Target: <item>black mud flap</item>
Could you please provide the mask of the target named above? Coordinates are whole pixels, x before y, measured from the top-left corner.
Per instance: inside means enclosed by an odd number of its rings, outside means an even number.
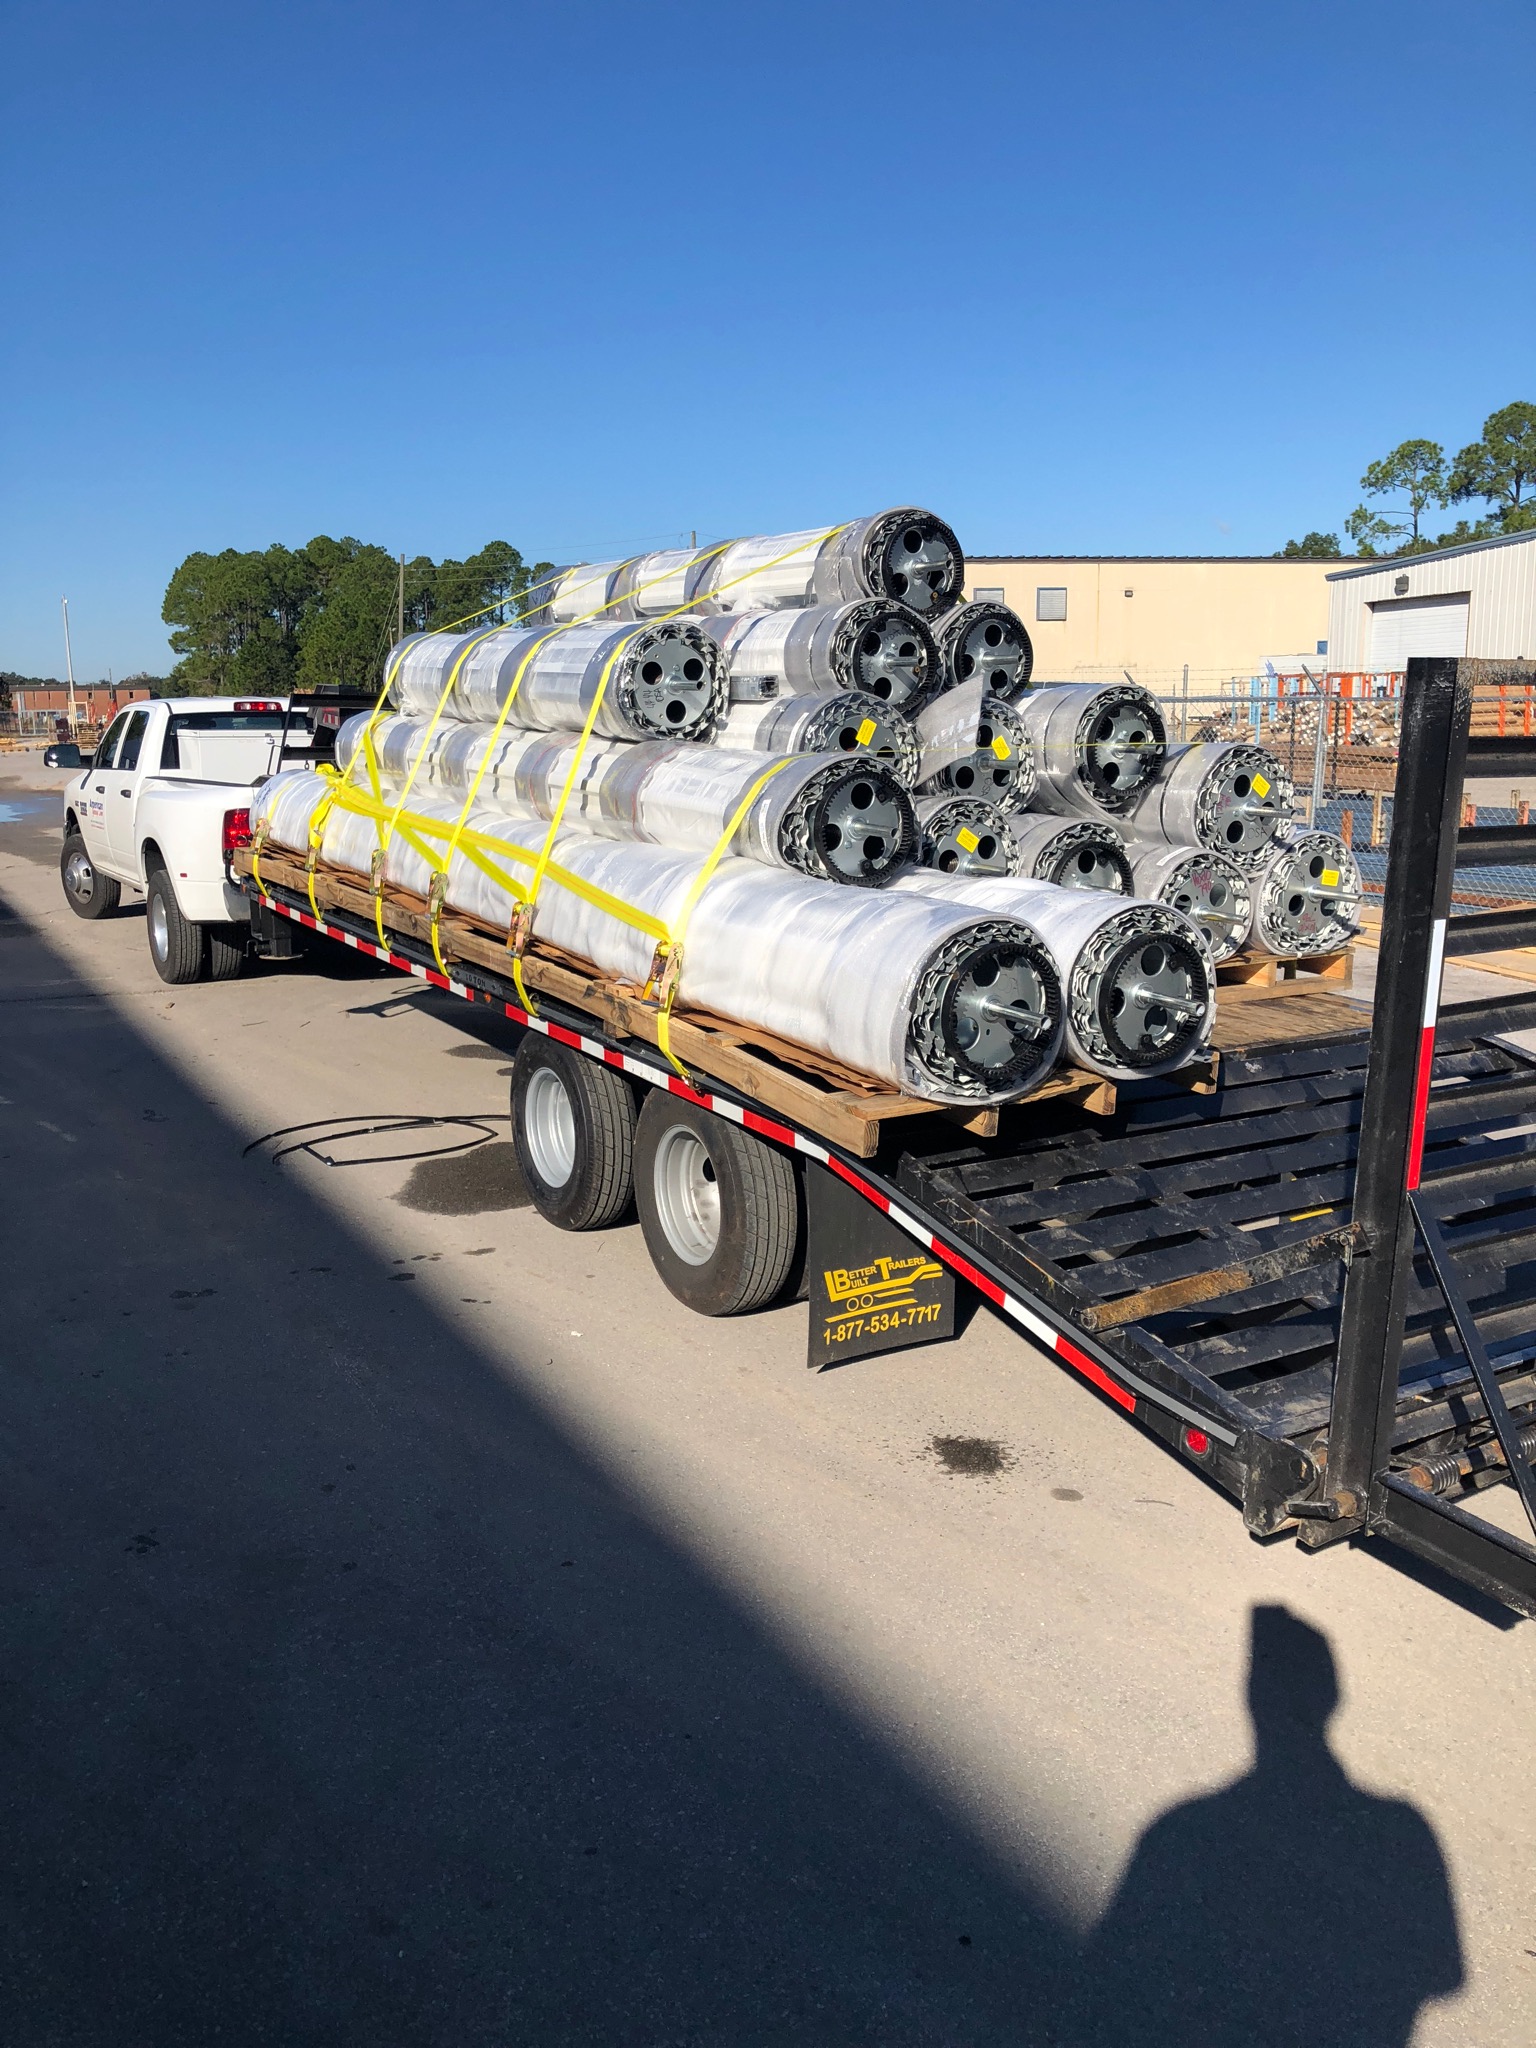
[[[811,1161],[805,1167],[808,1246],[806,1284],[810,1307],[807,1363],[813,1369],[947,1339],[954,1336],[957,1282],[953,1273],[829,1170]]]

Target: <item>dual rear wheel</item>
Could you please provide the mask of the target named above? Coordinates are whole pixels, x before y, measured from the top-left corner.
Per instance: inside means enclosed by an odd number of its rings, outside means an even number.
[[[634,1205],[651,1260],[670,1291],[692,1309],[710,1316],[740,1314],[765,1306],[783,1292],[795,1264],[800,1238],[800,1198],[793,1165],[786,1154],[738,1126],[656,1087],[648,1088],[637,1114],[634,1087],[621,1071],[531,1032],[518,1050],[512,1076],[512,1125],[517,1157],[534,1204],[548,1220],[567,1230],[595,1230],[617,1222]]]

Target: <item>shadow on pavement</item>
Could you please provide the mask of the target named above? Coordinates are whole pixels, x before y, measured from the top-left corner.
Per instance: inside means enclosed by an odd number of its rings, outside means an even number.
[[[1446,1867],[1433,1831],[1413,1805],[1372,1795],[1351,1782],[1328,1745],[1326,1730],[1340,1695],[1328,1638],[1280,1606],[1253,1609],[1249,1699],[1257,1751],[1252,1772],[1225,1789],[1170,1810],[1147,1829],[1089,1947],[1082,1985],[1092,2041],[1198,2042],[1204,2048],[1256,2048],[1256,2044],[1348,2042],[1363,2048],[1406,2048],[1422,2002],[1457,1990],[1463,1975],[1457,1922]]]
[[[290,1179],[240,1156],[242,1136],[22,923],[0,915],[0,1096],[9,1285],[0,1424],[2,2027],[7,2044],[406,2043],[915,2043],[1401,2041],[1414,2002],[1457,1981],[1455,1932],[1433,1837],[1413,1812],[1353,1789],[1326,1752],[1322,1641],[1296,1623],[1256,1622],[1254,1705],[1262,1746],[1250,1779],[1153,1825],[1084,1964],[1050,1893],[995,1860],[479,1350]],[[1391,2019],[1348,2035],[1327,2015],[1365,2005]]]

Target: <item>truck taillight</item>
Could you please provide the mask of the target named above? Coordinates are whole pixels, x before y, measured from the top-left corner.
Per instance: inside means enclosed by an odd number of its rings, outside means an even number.
[[[283,708],[280,700],[262,699],[236,700],[232,709],[237,713],[280,714]]]
[[[249,808],[227,810],[223,815],[222,834],[222,850],[226,860],[235,850],[251,845],[253,836]]]

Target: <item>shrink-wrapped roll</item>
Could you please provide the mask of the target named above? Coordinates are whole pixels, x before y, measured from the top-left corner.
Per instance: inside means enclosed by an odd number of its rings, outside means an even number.
[[[1018,915],[1038,931],[1050,949],[1062,981],[1069,1055],[1088,1069],[1119,1081],[1146,1078],[1178,1069],[1205,1050],[1215,1019],[1214,971],[1201,933],[1187,917],[1164,905],[1010,880],[957,877],[952,880],[916,870],[893,885],[900,892],[931,891],[982,912]]]
[[[893,600],[928,618],[938,618],[959,601],[965,573],[964,559],[954,532],[931,512],[903,506],[843,526],[747,538],[699,549],[670,550],[625,561],[578,565],[553,574],[547,608],[531,616],[541,623],[574,621],[607,604],[606,616],[632,620],[684,609],[723,613],[842,603],[869,598]]]
[[[605,738],[709,738],[726,703],[726,679],[718,648],[695,619],[674,619],[651,625],[615,625],[606,621],[560,629],[516,627],[470,635],[428,634],[409,636],[390,655],[391,700],[400,711],[417,716],[435,714],[451,676],[454,682],[444,715],[463,721],[494,721],[510,697],[509,723],[533,730],[582,730],[605,674],[607,679],[594,731]]]
[[[719,864],[695,901],[681,944],[677,1002],[769,1031],[927,1099],[960,1103],[1004,1100],[1026,1092],[1048,1072],[1062,1041],[1060,982],[1050,956],[1026,921],[924,896],[866,895],[729,856]],[[603,974],[644,985],[654,966],[656,936],[573,892],[560,871],[676,932],[705,857],[563,830],[533,912],[532,935],[590,962]],[[311,773],[274,777],[257,794],[252,813],[276,843],[302,851],[326,785]],[[498,929],[511,923],[516,898],[461,849],[451,861],[445,903]],[[376,825],[335,807],[324,825],[323,850],[326,860],[366,875],[379,838]],[[540,825],[478,806],[469,827],[523,848],[523,858],[505,849],[498,858],[526,877]],[[420,896],[430,888],[431,868],[398,834],[389,844],[384,879]],[[450,822],[457,810],[441,792],[412,793],[412,809]]]
[[[1034,743],[1036,774],[1034,808],[1059,814],[1098,817],[1124,812],[1156,773],[1166,748],[1166,729],[1159,706],[1150,693],[1132,684],[1045,685],[1026,694],[1015,707]]]
[[[1357,916],[1363,892],[1360,870],[1349,847],[1333,834],[1302,829],[1286,834],[1253,884],[1253,938],[1263,949],[1281,956],[1305,956],[1341,950],[1359,929]]]
[[[1004,604],[987,600],[967,602],[956,606],[935,623],[934,632],[941,660],[945,687],[956,687],[977,678],[989,695],[1013,702],[1028,689],[1033,663],[1033,650],[1028,632],[1018,614]]]
[[[1234,956],[1247,941],[1252,921],[1251,877],[1229,856],[1203,847],[1132,844],[1131,892],[1139,898],[1163,903],[1186,914],[1204,935],[1214,962],[1218,965]]]
[[[917,736],[907,721],[878,700],[859,692],[846,692],[830,698],[802,697],[757,704],[735,704],[716,733],[717,745],[765,753],[858,753],[883,761],[908,788],[916,781],[920,756]]]
[[[1221,852],[1251,873],[1263,867],[1270,857],[1277,834],[1292,812],[1292,779],[1281,761],[1265,747],[1241,742],[1214,742],[1170,747],[1155,777],[1133,801],[1122,820],[1133,838],[1183,847],[1200,846]]]
[[[971,684],[945,694],[918,717],[919,738],[924,739],[925,722],[931,718],[941,727],[937,744],[930,748],[925,739],[919,771],[919,788],[926,793],[948,793],[977,796],[1009,810],[1026,808],[1034,792],[1036,780],[1033,743],[1012,706],[988,694],[981,694],[973,723],[969,716],[946,732],[937,716],[950,703],[964,704],[981,685]],[[968,732],[972,744],[963,745]]]
[[[1071,889],[1105,891],[1130,897],[1133,893],[1130,863],[1122,835],[1108,819],[1094,821],[1011,811],[1005,813],[1005,825],[1017,853],[1017,872],[1032,879]]]
[[[937,687],[940,672],[938,656],[929,627],[906,607],[881,598],[843,604],[717,615],[703,619],[704,626],[720,647],[727,670],[732,703],[749,703],[776,697],[863,691],[896,710],[918,703]]]
[[[1007,876],[1019,873],[1019,860],[1003,814],[996,806],[978,798],[936,795],[917,798],[916,811],[921,845],[920,858],[923,865],[945,873]]]
[[[415,772],[415,786],[468,792],[479,773],[479,801],[514,806],[547,822],[565,797],[564,822],[601,834],[707,852],[714,848],[740,805],[771,770],[732,839],[735,854],[840,882],[876,887],[916,858],[918,839],[912,799],[886,764],[856,756],[786,756],[781,767],[757,753],[663,742],[580,741],[569,736],[504,732],[492,742],[489,728],[396,718],[382,721],[375,734],[375,752],[384,773],[399,781]],[[360,716],[338,733],[336,762],[346,769],[367,719]]]

